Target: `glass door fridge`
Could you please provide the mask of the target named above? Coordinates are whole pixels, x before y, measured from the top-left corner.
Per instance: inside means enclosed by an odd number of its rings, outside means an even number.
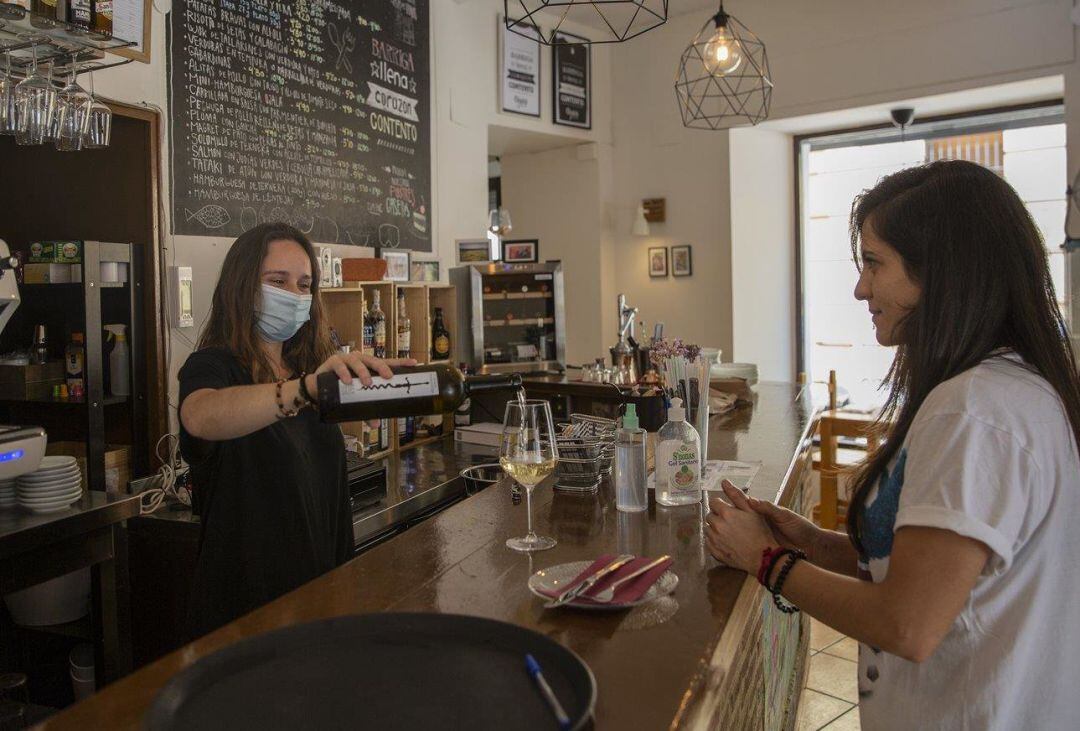
[[[524,373],[562,371],[565,365],[564,291],[561,265],[557,263],[533,264],[507,264],[498,262],[457,267],[450,270],[450,280],[458,291],[458,318],[462,359],[473,368],[495,373],[512,372]]]

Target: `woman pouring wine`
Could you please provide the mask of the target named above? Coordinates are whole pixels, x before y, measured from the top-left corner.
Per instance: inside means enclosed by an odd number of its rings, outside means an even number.
[[[390,367],[415,365],[412,359],[381,360],[359,353],[335,354],[318,293],[317,259],[310,241],[291,225],[262,224],[240,235],[227,254],[213,296],[209,319],[197,347],[179,372],[180,449],[191,470],[203,523],[188,622],[193,637],[207,633],[344,562],[351,555],[353,540],[342,432],[336,425],[322,423],[314,410],[317,374],[332,372],[346,385],[356,379],[370,387],[373,373],[390,379]]]

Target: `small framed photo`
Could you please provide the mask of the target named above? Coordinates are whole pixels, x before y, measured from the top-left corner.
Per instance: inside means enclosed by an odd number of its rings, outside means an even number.
[[[410,252],[407,250],[398,250],[390,249],[381,251],[380,256],[383,260],[387,261],[387,270],[383,280],[398,282],[408,282],[410,273]]]
[[[692,254],[690,245],[671,246],[671,263],[672,275],[676,277],[692,276]]]
[[[653,278],[660,278],[668,276],[668,251],[667,247],[649,247],[648,252],[648,264],[649,276]]]
[[[410,281],[419,282],[438,282],[440,273],[439,261],[413,261],[410,265]]]
[[[534,263],[538,262],[538,239],[522,239],[520,240],[504,240],[502,243],[502,258],[505,263]]]
[[[487,238],[482,239],[456,239],[457,259],[459,264],[464,264],[487,263],[493,261],[491,253],[492,249],[492,245]]]

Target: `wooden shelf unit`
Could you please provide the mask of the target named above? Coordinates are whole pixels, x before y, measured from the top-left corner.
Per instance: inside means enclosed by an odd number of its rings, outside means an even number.
[[[397,292],[405,292],[406,309],[411,325],[410,356],[421,364],[438,363],[452,364],[457,350],[456,288],[452,285],[419,282],[399,283],[381,281],[377,282],[347,282],[341,287],[319,289],[327,322],[336,332],[342,344],[354,343],[354,348],[363,352],[363,323],[365,314],[374,298],[374,292],[379,291],[380,307],[386,316],[387,330],[386,345],[388,358],[397,357]],[[451,335],[451,359],[431,362],[431,327],[435,307],[443,307],[444,322]],[[366,456],[376,459],[436,440],[443,437],[419,437],[404,445],[398,443],[398,419],[384,419],[390,431],[390,448]],[[340,425],[345,434],[356,437],[362,445],[366,425],[361,422],[345,422]],[[443,414],[444,436],[453,429],[452,413]]]

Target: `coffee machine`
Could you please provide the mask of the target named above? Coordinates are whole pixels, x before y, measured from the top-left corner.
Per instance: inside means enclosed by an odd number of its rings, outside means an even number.
[[[8,480],[33,471],[37,468],[45,452],[47,440],[45,430],[37,426],[27,427],[8,425],[0,425],[0,479]],[[18,261],[11,256],[6,242],[0,239],[0,332],[4,329],[21,302],[14,269],[18,266]]]
[[[640,358],[640,348],[634,337],[634,326],[638,308],[628,306],[625,294],[620,293],[617,300],[618,326],[618,342],[610,348],[612,366],[616,369],[617,377],[616,382],[626,385],[635,384],[644,372],[641,367]]]

